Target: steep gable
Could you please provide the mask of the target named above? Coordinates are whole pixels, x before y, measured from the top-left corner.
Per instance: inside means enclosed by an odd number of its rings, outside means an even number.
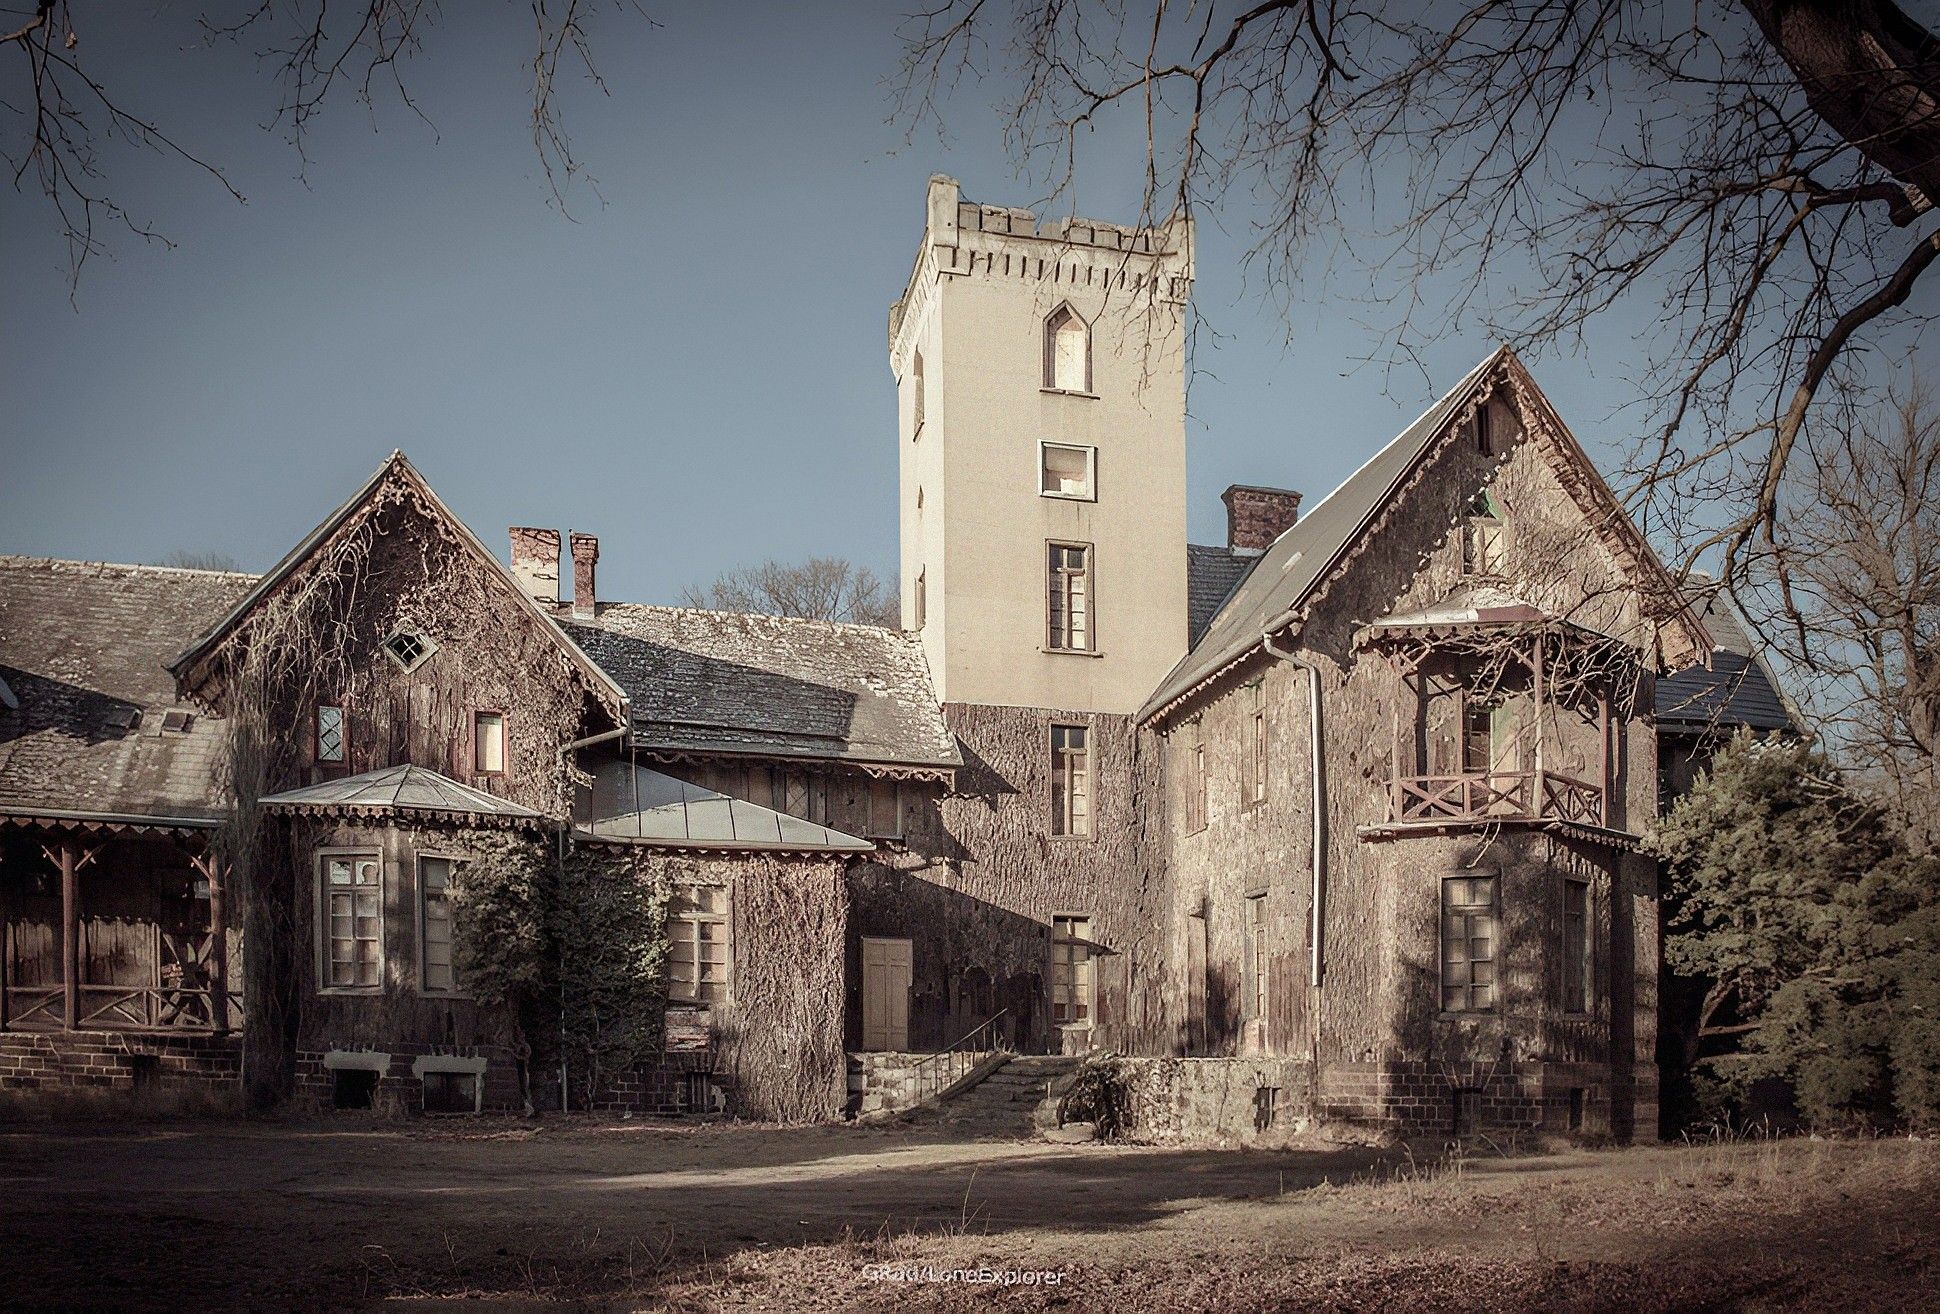
[[[1504,346],[1483,362],[1277,540],[1231,594],[1193,648],[1160,685],[1140,713],[1142,719],[1162,718],[1195,692],[1260,652],[1265,634],[1303,627],[1324,604],[1331,586],[1376,539],[1396,505],[1410,493],[1441,452],[1468,432],[1473,417],[1498,391],[1514,407],[1524,439],[1533,442],[1581,512],[1588,531],[1611,554],[1657,627],[1656,663],[1670,669],[1703,661],[1711,648],[1709,637],[1684,603],[1676,585],[1513,352]]]

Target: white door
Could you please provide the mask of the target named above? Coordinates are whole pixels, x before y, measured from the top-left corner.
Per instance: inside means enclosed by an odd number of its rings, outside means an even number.
[[[864,937],[862,943],[863,1023],[862,1047],[870,1051],[906,1051],[908,1047],[908,1015],[912,970],[911,940]]]

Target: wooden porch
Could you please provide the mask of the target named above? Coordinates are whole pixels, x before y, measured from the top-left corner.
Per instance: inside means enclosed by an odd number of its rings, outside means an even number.
[[[232,981],[231,964],[237,950],[227,918],[226,870],[206,848],[207,831],[137,822],[78,824],[65,820],[40,824],[11,817],[5,861],[0,861],[0,1030],[26,1032],[140,1032],[170,1034],[223,1034],[240,1025],[243,1001]]]

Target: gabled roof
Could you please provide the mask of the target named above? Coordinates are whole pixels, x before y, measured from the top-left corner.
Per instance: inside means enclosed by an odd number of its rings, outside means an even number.
[[[453,780],[437,772],[413,765],[389,767],[282,792],[261,798],[261,805],[273,811],[303,811],[340,815],[380,817],[399,812],[449,815],[480,825],[545,825],[547,817],[536,811]]]
[[[601,604],[593,621],[568,620],[566,632],[629,692],[637,745],[650,750],[850,761],[865,765],[947,772],[962,763],[931,686],[926,658],[917,636],[880,627],[786,617],[628,604]]]
[[[402,484],[466,546],[484,570],[501,580],[510,595],[557,643],[563,655],[583,677],[594,694],[624,725],[627,692],[568,638],[555,619],[539,606],[511,575],[505,566],[441,500],[401,451],[395,451],[351,497],[328,516],[255,583],[247,594],[167,665],[186,693],[196,687],[207,663],[221,645],[242,627],[251,613],[279,587],[296,574],[340,532],[373,507],[387,485]]]
[[[146,817],[213,820],[223,811],[214,783],[224,742],[224,722],[180,703],[164,665],[188,638],[228,610],[254,586],[254,576],[230,572],[0,556],[0,673],[18,706],[0,706],[0,809],[14,815]]]
[[[1588,476],[1570,482],[1572,494],[1597,504],[1591,522],[1623,559],[1647,577],[1639,583],[1671,600],[1676,598],[1675,586],[1645,541],[1607,491],[1584,452],[1541,395],[1512,351],[1505,346],[1494,352],[1330,494],[1281,534],[1232,592],[1197,643],[1161,683],[1139,714],[1142,719],[1154,718],[1262,647],[1262,634],[1305,622],[1304,612],[1414,472],[1448,435],[1450,425],[1496,376],[1511,381],[1537,405],[1565,459]],[[1709,648],[1701,628],[1689,615],[1686,644],[1699,653]]]
[[[1718,646],[1708,669],[1699,665],[1659,679],[1656,684],[1655,707],[1659,725],[1666,729],[1731,731],[1743,727],[1765,730],[1799,730],[1778,682],[1763,655],[1763,647],[1727,594],[1707,580],[1699,580],[1691,592],[1692,604]]]
[[[584,823],[579,832],[584,839],[643,844],[652,847],[845,853],[866,853],[875,848],[869,841],[756,804],[702,788],[657,771],[639,767],[634,774],[640,805],[637,811]]]

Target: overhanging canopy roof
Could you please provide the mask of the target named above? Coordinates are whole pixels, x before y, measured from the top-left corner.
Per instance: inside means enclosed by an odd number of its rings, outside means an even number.
[[[579,832],[584,839],[667,847],[725,850],[778,850],[804,852],[863,853],[875,850],[871,842],[819,824],[696,786],[652,769],[638,768],[639,810],[586,823]]]
[[[426,768],[404,764],[287,791],[261,799],[262,806],[277,811],[309,811],[347,815],[382,815],[400,811],[452,815],[477,824],[517,826],[542,825],[548,820],[542,813],[460,783]]]

